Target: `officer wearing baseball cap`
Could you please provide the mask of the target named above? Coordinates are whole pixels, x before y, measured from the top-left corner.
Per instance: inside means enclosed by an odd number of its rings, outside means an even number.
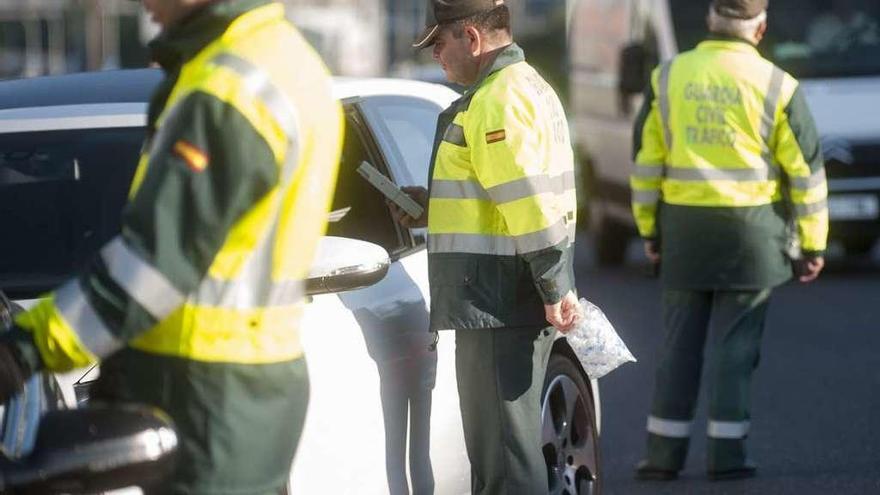
[[[428,47],[432,45],[441,25],[447,24],[467,18],[477,14],[488,12],[497,7],[505,5],[505,0],[429,0],[427,9],[425,29],[413,44],[413,47],[419,49]]]
[[[548,469],[541,448],[541,392],[555,336],[571,329],[579,310],[573,271],[576,200],[573,156],[565,114],[556,93],[530,65],[510,34],[510,14],[504,0],[431,0],[425,30],[413,45],[419,48],[433,46],[433,56],[451,81],[467,87],[465,93],[439,116],[429,176],[432,190],[406,187],[405,191],[424,204],[426,213],[416,219],[394,209],[398,222],[411,228],[427,227],[432,331],[455,331],[456,368],[460,406],[474,494],[546,494],[550,485],[563,487],[564,455],[554,460],[554,478],[548,482]]]
[[[752,19],[760,15],[765,12],[768,6],[768,0],[712,0],[712,9],[720,16],[737,19]]]
[[[762,335],[772,290],[796,275],[801,283],[812,282],[823,269],[828,227],[827,186],[817,130],[797,80],[761,56],[756,47],[766,31],[767,0],[712,0],[708,17],[710,37],[695,48],[668,60],[655,70],[634,130],[635,166],[631,176],[632,208],[649,260],[661,264],[663,323],[666,333],[657,368],[654,395],[647,423],[647,456],[635,469],[638,479],[672,480],[683,468],[689,444],[700,383],[705,343],[709,340],[707,476],[713,480],[748,478],[756,474],[756,466],[746,455],[746,440],[751,430],[750,393],[753,372],[758,365]],[[707,111],[720,118],[700,118]]]

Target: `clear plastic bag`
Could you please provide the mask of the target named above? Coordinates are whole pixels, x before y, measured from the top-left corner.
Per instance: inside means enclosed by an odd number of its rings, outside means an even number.
[[[635,358],[626,346],[600,308],[581,297],[581,317],[575,329],[571,330],[566,336],[569,344],[574,351],[588,376],[592,379],[599,379],[626,362],[636,362]]]

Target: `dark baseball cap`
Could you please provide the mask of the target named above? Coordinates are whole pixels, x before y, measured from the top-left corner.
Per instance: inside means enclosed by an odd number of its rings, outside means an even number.
[[[412,46],[418,49],[424,48],[432,45],[441,25],[453,22],[481,13],[490,11],[505,4],[505,0],[428,0],[425,28],[421,35],[416,39]]]
[[[757,16],[767,9],[768,5],[768,0],[712,0],[712,7],[717,14],[725,17],[741,19],[751,19]]]

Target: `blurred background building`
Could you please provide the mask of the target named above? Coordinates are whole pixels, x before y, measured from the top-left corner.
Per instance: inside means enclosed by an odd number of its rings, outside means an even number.
[[[25,77],[123,67],[142,67],[148,63],[147,52],[140,36],[142,20],[139,3],[128,0],[0,0],[0,78]]]
[[[143,67],[149,64],[149,54],[144,45],[159,32],[143,11],[140,2],[129,0],[0,0],[0,79],[118,68]],[[442,72],[430,61],[430,53],[415,53],[409,45],[424,26],[426,0],[282,0],[287,4],[291,19],[321,53],[334,74],[352,76],[399,76],[438,81],[443,79]],[[562,90],[564,67],[566,0],[507,0],[513,13],[515,34],[532,62],[543,69],[551,83]]]

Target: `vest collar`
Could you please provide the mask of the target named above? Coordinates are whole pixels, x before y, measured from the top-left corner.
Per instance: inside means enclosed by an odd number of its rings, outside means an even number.
[[[221,0],[207,5],[197,10],[190,15],[174,25],[169,27],[149,43],[152,57],[166,72],[172,72],[192,58],[207,45],[222,35],[229,27],[235,19],[252,9],[272,3],[272,0]]]

